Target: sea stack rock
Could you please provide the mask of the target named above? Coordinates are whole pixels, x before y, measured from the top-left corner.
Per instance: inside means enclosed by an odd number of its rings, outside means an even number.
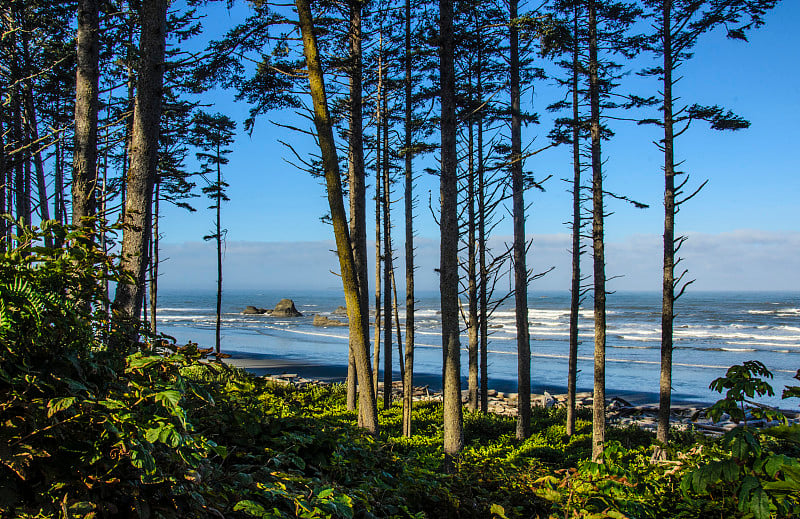
[[[242,312],[242,314],[247,315],[261,315],[267,313],[267,309],[259,308],[256,307],[251,305],[248,305]]]
[[[337,309],[332,312],[333,315],[340,316],[347,316],[347,308],[344,306],[338,306]]]
[[[271,313],[272,317],[300,317],[303,315],[296,308],[293,300],[284,298],[280,300]]]
[[[315,315],[312,325],[320,327],[339,326],[346,326],[349,324],[339,320],[328,318],[327,316]]]

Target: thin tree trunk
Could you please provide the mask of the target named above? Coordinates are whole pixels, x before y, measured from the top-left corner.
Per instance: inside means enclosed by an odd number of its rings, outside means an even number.
[[[93,217],[96,211],[95,200],[97,157],[97,142],[99,79],[99,11],[98,0],[78,0],[77,56],[75,119],[72,192],[72,220],[75,225],[82,226],[88,224],[81,219]],[[159,63],[164,58],[158,58]]]
[[[31,142],[35,150],[31,150],[35,170],[39,201],[38,205],[41,221],[50,220],[49,203],[47,193],[47,187],[41,150],[42,146],[39,142],[38,122],[35,109],[32,82],[29,80],[25,82],[24,94],[24,98],[27,126]],[[23,39],[23,44],[24,56],[27,62],[29,61],[28,38],[27,33]],[[49,236],[45,236],[45,243],[47,247],[53,247],[52,238]]]
[[[362,96],[362,55],[361,14],[362,4],[360,0],[351,0],[350,5],[350,113],[349,148],[350,219],[350,233],[353,244],[354,259],[358,273],[359,292],[362,316],[366,320],[362,325],[365,329],[369,330],[369,306],[366,231],[366,200],[363,137]],[[355,410],[356,404],[357,375],[352,341],[350,341],[348,357],[347,402],[347,410]]]
[[[105,135],[105,146],[103,158],[103,169],[101,190],[100,207],[101,230],[99,235],[100,241],[100,248],[103,254],[108,254],[107,226],[108,220],[107,206],[108,202],[108,157],[110,150],[110,127],[107,125]],[[103,301],[102,306],[104,315],[110,317],[110,304],[108,267],[104,264],[102,285],[103,289]],[[103,331],[107,335],[109,331],[108,322],[108,318],[103,327]],[[109,93],[109,99],[112,94]]]
[[[66,203],[64,189],[64,148],[62,142],[63,137],[60,134],[55,143],[55,164],[54,168],[55,180],[55,195],[54,208],[55,218],[59,223],[63,224],[67,223]],[[60,113],[60,96],[56,103],[56,111]]]
[[[159,253],[159,247],[160,243],[159,234],[160,198],[161,179],[159,177],[156,181],[153,204],[153,225],[151,247],[151,266],[149,292],[150,312],[150,328],[153,333],[157,333],[157,311],[158,289]]]
[[[406,300],[406,317],[405,326],[406,338],[405,361],[403,380],[403,435],[410,438],[412,434],[413,376],[414,364],[415,317],[414,268],[413,194],[412,145],[412,77],[411,20],[411,0],[405,0],[405,137],[404,141],[405,153],[405,184],[404,188],[405,220]]]
[[[391,191],[389,163],[387,95],[384,94],[382,99],[383,107],[383,115],[382,119],[383,129],[383,192],[382,197],[383,215],[384,259],[384,344],[384,371],[383,406],[385,410],[391,409],[393,364],[392,359],[392,316],[391,279],[393,256],[391,237],[390,195]]]
[[[122,178],[120,198],[121,209],[120,214],[120,222],[124,222],[126,217],[127,195],[128,174],[130,162],[129,157],[131,150],[134,119],[133,114],[127,117],[125,130],[122,166]],[[128,50],[126,62],[127,66],[127,110],[133,112],[135,103],[135,75],[133,65],[133,27],[129,24],[128,31]]]
[[[16,221],[24,220],[26,212],[25,190],[24,185],[25,181],[24,162],[24,154],[21,150],[13,154],[14,174],[14,197],[16,214],[15,217]],[[17,148],[24,143],[24,139],[22,125],[22,114],[19,103],[18,97],[13,92],[11,105],[13,115],[12,122],[12,128],[13,140]],[[21,238],[24,234],[22,229],[18,224],[17,229],[17,246],[24,249]]]
[[[152,222],[152,205],[153,191],[157,173],[158,143],[160,129],[161,101],[163,87],[167,0],[144,0],[141,5],[140,16],[142,27],[140,43],[140,61],[131,140],[130,165],[127,177],[127,193],[121,253],[121,268],[134,276],[133,283],[118,283],[114,306],[125,317],[138,319],[144,295],[145,272],[148,261],[147,254]]]
[[[675,215],[674,148],[672,80],[673,65],[671,16],[672,0],[663,0],[662,36],[663,40],[663,71],[664,159],[665,184],[664,201],[665,213],[663,245],[662,330],[661,352],[660,397],[657,432],[657,440],[666,444],[669,439],[671,400],[673,335],[675,288],[674,268],[675,264],[675,242],[674,233]]]
[[[572,66],[573,144],[573,189],[572,248],[572,269],[569,344],[567,399],[566,433],[569,437],[574,434],[575,426],[577,363],[579,332],[580,280],[581,276],[580,269],[580,233],[581,229],[580,198],[581,167],[580,156],[580,124],[579,101],[579,80],[578,76],[579,58],[578,7],[576,3],[574,19],[573,62]]]
[[[296,0],[311,93],[314,107],[315,123],[325,174],[328,198],[334,230],[348,315],[351,322],[363,323],[358,290],[357,274],[353,257],[344,204],[332,125],[328,110],[323,75],[317,50],[316,38],[313,31],[313,22],[308,0]],[[359,392],[359,406],[360,422],[369,432],[378,433],[378,424],[375,394],[372,390],[368,346],[368,329],[362,327],[358,334],[355,351],[358,380],[362,382]]]
[[[381,194],[382,177],[381,173],[382,169],[381,154],[381,111],[380,104],[382,84],[382,67],[381,54],[379,53],[377,94],[376,103],[376,126],[375,203],[375,252],[376,256],[375,263],[375,334],[373,359],[374,391],[377,396],[378,388],[381,344],[381,321],[382,315],[381,307],[382,303],[381,298]],[[382,47],[382,35],[379,40]]]
[[[398,363],[400,374],[400,381],[403,382],[405,378],[405,370],[403,362],[404,357],[402,343],[401,326],[399,316],[399,309],[395,273],[394,268],[391,269],[391,282],[393,298],[392,306],[394,318],[398,352]]]
[[[0,216],[8,213],[7,203],[8,181],[8,164],[6,154],[4,133],[5,123],[3,115],[5,114],[0,108]],[[7,220],[0,218],[0,253],[7,251],[7,244],[8,231]]]
[[[594,376],[592,454],[593,461],[602,462],[605,436],[605,373],[606,327],[606,307],[604,245],[604,213],[601,148],[600,97],[596,9],[594,0],[588,0],[589,30],[589,78],[591,119],[590,123],[591,145],[593,210],[592,217],[594,296]]]
[[[477,146],[478,206],[478,256],[480,276],[479,284],[480,330],[480,409],[482,413],[488,413],[488,277],[486,255],[486,192],[483,150],[483,126],[484,112],[482,107],[478,116],[477,136]],[[479,43],[478,54],[477,94],[479,106],[483,106],[482,59],[482,49]]]
[[[479,330],[476,257],[476,229],[475,196],[474,132],[472,116],[467,120],[468,130],[468,184],[467,188],[468,236],[467,240],[468,256],[468,387],[468,407],[470,411],[478,410],[479,354]]]
[[[217,160],[217,167],[216,220],[216,237],[217,259],[217,283],[216,306],[215,350],[218,356],[221,351],[221,311],[223,275],[222,266],[222,239],[221,216],[222,190],[221,163]],[[216,154],[218,158],[221,157],[220,146],[217,144]]]
[[[517,12],[517,0],[510,0],[510,77],[511,99],[511,168],[513,199],[513,217],[514,239],[513,248],[515,284],[515,305],[517,336],[518,382],[518,411],[516,433],[517,439],[525,439],[530,435],[531,397],[530,365],[531,361],[527,301],[527,282],[524,187],[521,145],[520,80],[518,48],[519,44],[518,28],[516,24]]]
[[[29,228],[32,226],[32,176],[31,165],[32,161],[30,133],[27,130],[28,121],[24,121],[23,129],[24,139],[24,143],[26,147],[23,160],[24,160],[23,206],[23,217],[25,225]]]
[[[440,44],[441,118],[441,159],[440,192],[441,213],[440,222],[440,282],[443,361],[443,407],[444,467],[446,471],[452,471],[457,457],[464,446],[460,367],[459,314],[458,310],[459,270],[458,262],[457,167],[454,52],[453,25],[453,0],[439,0],[440,20],[439,40]]]

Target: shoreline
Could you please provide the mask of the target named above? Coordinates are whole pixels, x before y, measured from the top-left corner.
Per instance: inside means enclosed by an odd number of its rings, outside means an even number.
[[[330,383],[344,382],[347,374],[347,365],[337,363],[323,364],[271,354],[242,352],[230,350],[226,363],[245,370],[259,376],[270,376],[294,374],[301,378]],[[607,400],[613,400],[616,396],[636,406],[649,405],[658,405],[659,395],[655,392],[620,390],[606,387]],[[434,392],[442,390],[441,374],[423,373],[414,373],[414,387],[424,386]],[[714,403],[685,394],[673,393],[671,402],[673,407],[684,407],[688,406],[703,407],[709,406]],[[513,394],[518,390],[516,380],[497,378],[490,378],[488,385],[490,391]],[[533,383],[531,387],[532,394],[566,394],[567,390],[566,385],[545,385]],[[462,389],[465,393],[467,386],[467,377],[462,375]],[[582,393],[591,392],[592,388],[578,387],[577,392]],[[400,381],[399,372],[394,372],[393,382]]]

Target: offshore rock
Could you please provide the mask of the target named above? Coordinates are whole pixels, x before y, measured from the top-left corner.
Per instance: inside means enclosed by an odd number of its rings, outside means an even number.
[[[280,300],[271,313],[272,317],[301,317],[303,314],[296,309],[295,304],[293,300],[284,298]]]
[[[338,306],[337,309],[332,312],[332,315],[339,316],[347,316],[347,308],[344,306]]]
[[[268,312],[268,310],[263,308],[258,308],[254,306],[250,305],[248,305],[241,313],[245,315],[260,315],[264,314]]]
[[[312,325],[319,327],[342,326],[348,326],[348,323],[338,320],[327,317],[328,316],[315,315],[313,321]]]

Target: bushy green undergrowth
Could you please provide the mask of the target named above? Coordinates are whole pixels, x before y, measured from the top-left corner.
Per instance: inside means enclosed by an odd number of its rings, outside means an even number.
[[[683,434],[668,449],[668,462],[652,463],[653,436],[638,429],[610,429],[604,464],[591,463],[591,415],[582,410],[575,435],[566,437],[563,410],[534,409],[532,437],[522,442],[515,439],[513,418],[465,413],[465,447],[454,474],[442,474],[442,407],[437,403],[416,403],[412,438],[400,437],[401,410],[398,404],[380,414],[381,434],[375,438],[355,427],[355,414],[345,409],[344,387],[337,385],[300,390],[266,381],[205,358],[206,352],[193,344],[178,347],[157,336],[133,343],[128,329],[116,334],[103,315],[100,279],[114,268],[81,233],[53,228],[63,249],[30,248],[0,254],[0,509],[3,517],[431,517],[741,517],[798,516],[798,428],[783,426],[763,433],[744,428],[717,442]],[[31,231],[29,242],[41,238]]]

